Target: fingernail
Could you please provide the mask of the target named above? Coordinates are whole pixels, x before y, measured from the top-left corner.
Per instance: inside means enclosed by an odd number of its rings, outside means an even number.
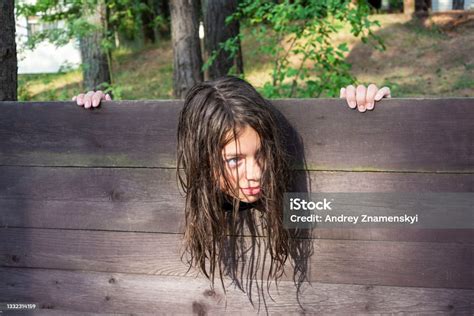
[[[351,108],[355,108],[356,106],[356,102],[355,101],[351,101],[350,103],[349,101],[349,104]]]
[[[365,112],[366,109],[365,106],[360,106],[359,109],[360,112]]]
[[[368,103],[366,106],[367,110],[369,110],[373,109],[374,105],[373,101],[372,103]]]
[[[93,100],[92,102],[92,106],[95,107],[97,107],[98,103],[97,100]]]

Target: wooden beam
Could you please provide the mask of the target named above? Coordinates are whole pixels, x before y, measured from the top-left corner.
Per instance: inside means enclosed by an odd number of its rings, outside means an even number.
[[[305,271],[310,281],[339,284],[366,284],[411,287],[454,288],[474,289],[474,244],[417,242],[409,242],[306,239],[296,239],[292,247],[296,263],[308,267]],[[20,267],[96,271],[126,273],[137,273],[153,275],[198,276],[193,268],[186,274],[188,268],[180,259],[179,252],[182,235],[177,234],[120,232],[44,229],[12,228],[2,228],[0,232],[0,264],[4,267]],[[263,253],[265,247],[254,246],[246,255],[246,268],[253,265],[254,271],[269,268],[268,256],[264,263],[256,263],[258,252]],[[252,242],[264,242],[264,237],[244,237],[243,242],[250,248]],[[292,280],[293,270],[289,260],[284,280]],[[243,280],[252,278],[242,271]]]
[[[349,109],[345,102],[337,99],[277,100],[273,102],[278,110],[284,115],[280,123],[287,135],[294,158],[293,167],[297,169],[353,171],[449,172],[474,172],[474,166],[474,99],[470,98],[447,99],[400,99],[384,100],[376,105],[376,110],[362,113]],[[0,123],[0,165],[108,167],[150,167],[171,168],[175,167],[177,117],[182,103],[178,101],[105,102],[100,109],[84,110],[71,102],[29,103],[1,102]],[[296,141],[299,134],[300,142]]]

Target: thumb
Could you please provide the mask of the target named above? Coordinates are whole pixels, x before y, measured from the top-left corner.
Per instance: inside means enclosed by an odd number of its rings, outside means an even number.
[[[382,99],[384,97],[391,98],[391,96],[390,89],[387,87],[383,87],[377,92],[375,96],[375,100],[378,101]]]
[[[340,89],[340,98],[345,98],[346,96],[346,90],[344,87]]]

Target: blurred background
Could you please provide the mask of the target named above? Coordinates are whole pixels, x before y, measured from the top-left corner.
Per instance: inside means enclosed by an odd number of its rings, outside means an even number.
[[[157,99],[182,98],[189,87],[202,80],[211,79],[227,74],[232,74],[246,79],[268,98],[338,97],[340,87],[353,83],[387,85],[395,97],[439,96],[474,97],[474,0],[427,0],[325,1],[203,0],[199,1],[181,0],[16,0],[15,5],[16,44],[18,73],[17,98],[23,101],[70,100],[72,96],[90,89],[102,89],[113,94],[114,99]]]

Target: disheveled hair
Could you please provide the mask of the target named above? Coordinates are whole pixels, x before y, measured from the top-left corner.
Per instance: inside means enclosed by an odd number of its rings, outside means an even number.
[[[236,77],[225,77],[212,81],[208,81],[197,84],[187,94],[179,119],[177,141],[177,180],[185,194],[185,226],[181,261],[186,253],[191,256],[186,263],[202,272],[211,282],[211,288],[214,289],[215,272],[217,267],[223,289],[226,294],[223,278],[229,259],[228,238],[236,233],[235,226],[238,217],[240,201],[234,197],[232,201],[233,209],[227,213],[222,207],[225,200],[224,188],[220,187],[219,178],[223,176],[226,188],[232,188],[222,152],[226,144],[233,140],[237,141],[239,135],[246,126],[253,128],[260,137],[260,153],[258,160],[262,171],[260,180],[261,194],[255,210],[254,220],[259,213],[265,238],[266,250],[270,256],[270,266],[268,270],[267,281],[271,278],[277,282],[284,272],[284,266],[289,254],[289,233],[283,226],[283,194],[288,188],[289,178],[287,154],[272,105],[267,101],[248,83]],[[235,258],[236,254],[230,254],[230,258]]]

